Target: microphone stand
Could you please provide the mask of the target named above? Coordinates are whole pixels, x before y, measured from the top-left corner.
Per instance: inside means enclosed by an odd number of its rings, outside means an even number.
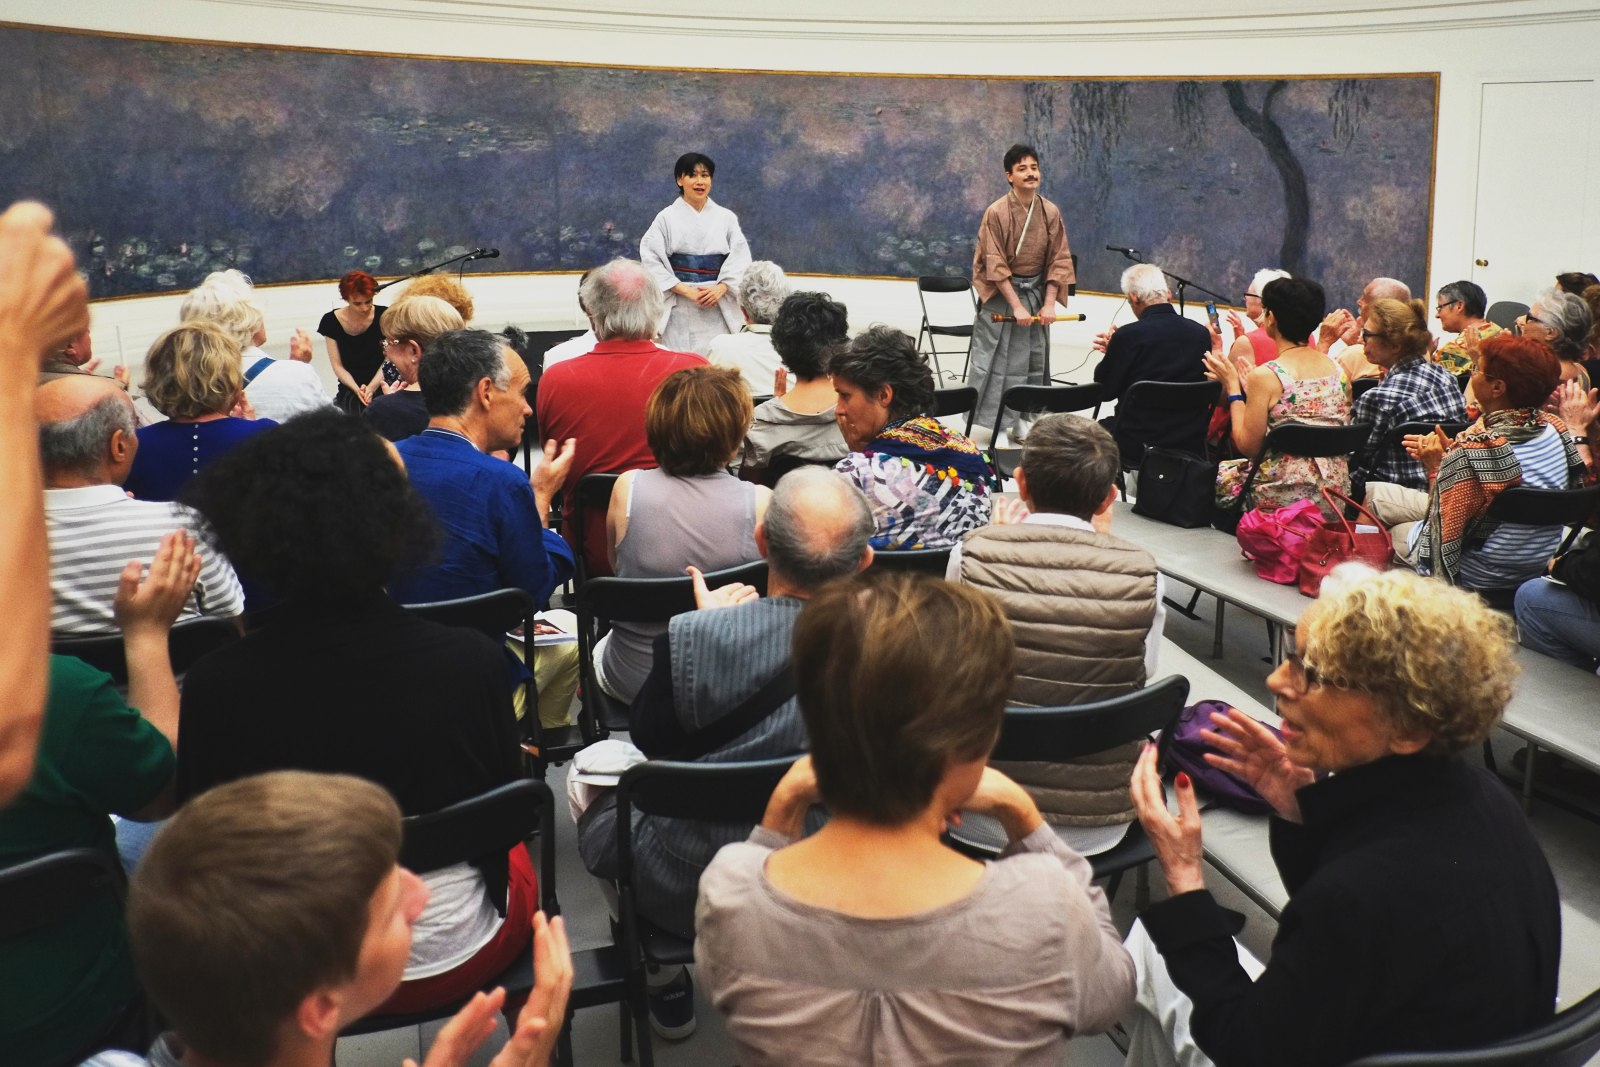
[[[441,268],[459,262],[463,264],[481,258],[488,258],[479,255],[479,251],[475,250],[459,256],[452,257],[437,263],[422,268],[409,275],[402,276],[376,286],[376,291],[381,291],[393,285],[418,277],[430,274]]]
[[[1228,298],[1187,278],[1168,271],[1162,272],[1176,284],[1175,298],[1181,315],[1185,308],[1185,292],[1187,288],[1192,287],[1200,292],[1213,297],[1218,301],[1226,301]]]

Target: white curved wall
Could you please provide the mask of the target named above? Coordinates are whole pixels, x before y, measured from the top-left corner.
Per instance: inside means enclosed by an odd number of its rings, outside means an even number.
[[[993,20],[968,0],[919,0],[914,21],[901,16],[913,4],[879,0],[706,0],[692,8],[624,0],[587,0],[581,10],[524,0],[105,0],[65,5],[56,0],[5,0],[3,16],[17,22],[166,37],[427,55],[681,67],[895,73],[1084,76],[1241,76],[1439,71],[1440,85],[1431,286],[1471,274],[1478,154],[1484,137],[1522,153],[1560,152],[1575,124],[1588,128],[1587,144],[1600,147],[1600,10],[1573,0],[1427,0],[1397,7],[1370,0],[1307,4],[1289,0],[1222,0],[1201,6],[1176,0],[1147,0],[1130,12],[1081,4],[1018,8],[1016,20]],[[482,324],[564,325],[576,320],[572,276],[490,276],[471,283]],[[1589,106],[1572,114],[1531,116],[1523,129],[1479,131],[1480,99],[1486,82],[1555,80],[1587,81]],[[132,362],[175,316],[176,297],[105,301],[95,308],[96,350],[115,356],[118,343]],[[913,330],[919,318],[914,289],[907,283],[830,278],[801,283],[829,290],[850,305],[854,325],[883,320]],[[331,285],[268,289],[270,349],[284,352],[293,326],[310,326],[334,303]],[[1592,269],[1600,262],[1600,161],[1590,160],[1585,194],[1570,223],[1582,236],[1580,265]],[[1113,300],[1086,297],[1077,302],[1091,323],[1056,327],[1057,369],[1077,364],[1089,336],[1117,307]]]

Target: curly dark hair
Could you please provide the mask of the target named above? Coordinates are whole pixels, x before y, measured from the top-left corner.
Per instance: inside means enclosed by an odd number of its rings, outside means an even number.
[[[775,350],[786,366],[801,380],[813,380],[826,374],[825,351],[831,347],[848,341],[847,311],[844,305],[819,292],[802,291],[793,293],[783,301],[772,324],[771,341]]]
[[[885,387],[892,388],[888,417],[891,423],[917,416],[932,414],[935,389],[933,375],[925,355],[918,352],[912,336],[888,326],[878,323],[856,337],[846,347],[835,350],[829,361],[829,372],[836,377],[845,379],[864,391],[875,394]]]
[[[439,544],[439,533],[427,503],[411,486],[388,446],[364,421],[333,410],[303,414],[237,445],[189,482],[182,499],[200,513],[208,536],[245,577],[264,583],[272,593],[293,600],[339,600],[382,588],[403,566],[428,560]]]

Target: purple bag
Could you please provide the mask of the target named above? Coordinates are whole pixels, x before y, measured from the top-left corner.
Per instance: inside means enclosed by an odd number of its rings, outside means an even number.
[[[1309,500],[1301,500],[1279,508],[1255,508],[1243,514],[1236,532],[1237,539],[1244,556],[1251,560],[1259,577],[1280,584],[1297,585],[1300,564],[1307,554],[1310,538],[1324,523],[1319,505]]]
[[[1200,736],[1201,730],[1211,728],[1211,713],[1226,713],[1230,705],[1223,701],[1205,700],[1188,706],[1180,714],[1170,733],[1161,740],[1169,778],[1179,771],[1186,772],[1195,785],[1211,801],[1247,814],[1271,814],[1274,809],[1255,789],[1234,774],[1212,766],[1204,758],[1204,753],[1217,751]],[[1270,731],[1281,738],[1279,731],[1270,725],[1263,724]]]

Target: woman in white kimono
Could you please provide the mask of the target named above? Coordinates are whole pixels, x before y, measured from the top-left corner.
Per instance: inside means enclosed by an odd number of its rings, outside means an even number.
[[[660,343],[669,350],[706,354],[713,337],[738,331],[744,322],[737,300],[736,287],[752,256],[735,214],[710,200],[715,164],[708,156],[691,152],[679,157],[673,170],[682,196],[658,214],[641,241],[640,254],[644,266],[666,295],[667,315],[661,329]]]

